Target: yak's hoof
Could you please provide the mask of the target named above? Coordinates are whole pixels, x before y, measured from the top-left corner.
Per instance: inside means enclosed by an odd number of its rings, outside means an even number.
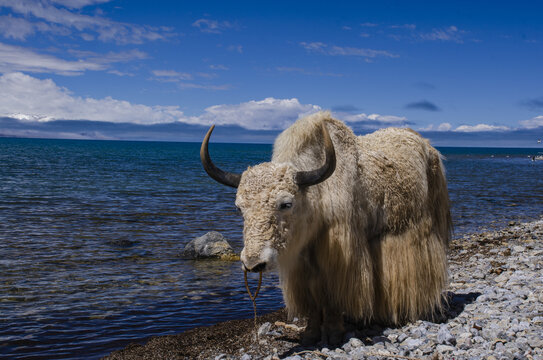
[[[304,346],[312,345],[318,343],[321,339],[321,332],[320,328],[307,328],[302,335],[301,344]]]
[[[327,345],[334,346],[340,345],[343,341],[344,336],[344,332],[342,331],[331,331],[326,334]]]

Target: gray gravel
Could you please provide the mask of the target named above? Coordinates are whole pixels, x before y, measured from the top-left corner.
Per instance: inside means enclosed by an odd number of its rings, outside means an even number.
[[[440,321],[418,321],[399,328],[384,328],[374,326],[348,333],[343,346],[331,350],[325,344],[313,349],[291,350],[285,358],[290,360],[309,359],[372,359],[395,358],[464,359],[543,359],[543,219],[535,222],[523,224],[510,223],[508,228],[499,231],[468,235],[463,238],[454,240],[451,247],[449,268],[450,282],[448,294],[449,307]],[[265,344],[267,335],[271,340],[279,333],[275,327],[266,325],[261,332],[260,343]],[[279,357],[277,353],[264,356],[245,356],[244,359],[264,358],[270,360]]]
[[[543,217],[538,221],[522,224],[511,222],[504,230],[468,235],[452,241],[449,256],[450,283],[446,293],[448,305],[442,317],[432,321],[422,320],[397,328],[390,328],[374,325],[361,328],[352,327],[345,338],[343,344],[335,349],[324,344],[309,348],[300,346],[299,339],[306,323],[302,318],[289,321],[284,310],[259,316],[257,320],[258,325],[255,330],[253,319],[234,320],[207,327],[197,328],[178,335],[154,337],[144,345],[133,344],[111,354],[108,359],[130,360],[169,359],[238,359],[249,360],[264,359],[268,360],[285,358],[290,360],[315,359],[477,359],[497,360],[502,359],[543,359]]]

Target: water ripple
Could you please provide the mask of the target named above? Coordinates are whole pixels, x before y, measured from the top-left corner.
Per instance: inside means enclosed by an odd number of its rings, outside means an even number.
[[[199,144],[48,140],[0,139],[0,274],[0,359],[93,359],[133,342],[152,336],[177,333],[192,327],[230,319],[252,316],[252,305],[245,292],[242,272],[238,263],[182,260],[178,255],[188,241],[211,230],[223,232],[238,253],[242,247],[242,221],[234,209],[235,190],[217,185],[202,170],[199,161]],[[543,202],[542,162],[531,163],[522,151],[512,152],[508,158],[491,153],[475,154],[446,148],[449,185],[457,234],[474,230],[493,221],[497,224],[515,217],[526,219],[540,215]],[[271,145],[252,145],[211,144],[210,152],[220,167],[239,172],[249,165],[268,160],[271,154]],[[283,306],[276,275],[267,274],[258,301],[259,313]]]

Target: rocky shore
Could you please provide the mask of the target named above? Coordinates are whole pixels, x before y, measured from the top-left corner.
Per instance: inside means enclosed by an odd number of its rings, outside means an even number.
[[[131,344],[124,349],[111,354],[105,359],[270,359],[401,359],[543,359],[543,219],[530,223],[518,224],[511,222],[508,227],[497,231],[467,235],[452,242],[449,257],[450,286],[447,293],[448,305],[442,318],[432,321],[420,320],[395,329],[374,325],[359,329],[353,327],[346,335],[344,343],[339,347],[331,348],[324,344],[314,347],[302,347],[299,343],[299,337],[305,323],[301,320],[288,321],[284,310],[258,317],[258,338],[256,337],[253,319],[237,320],[188,331],[178,335],[152,338],[146,345]]]

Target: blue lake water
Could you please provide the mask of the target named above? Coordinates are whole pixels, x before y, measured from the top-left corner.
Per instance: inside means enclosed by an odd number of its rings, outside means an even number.
[[[211,230],[223,232],[238,253],[242,247],[242,221],[234,206],[235,190],[215,183],[202,170],[199,160],[199,144],[17,139],[0,138],[0,359],[95,359],[134,341],[142,342],[150,336],[178,333],[193,327],[231,319],[252,317],[252,306],[245,291],[240,263],[200,262],[183,260],[177,255],[188,241]],[[543,154],[543,149],[507,149],[441,148],[445,159],[456,236],[486,228],[499,227],[511,220],[525,221],[539,218],[543,211],[543,161],[531,161],[530,156]],[[225,169],[240,172],[249,165],[270,160],[272,145],[210,144],[210,152],[215,162]],[[257,301],[259,313],[283,307],[276,276],[269,274],[264,277],[264,287]]]

